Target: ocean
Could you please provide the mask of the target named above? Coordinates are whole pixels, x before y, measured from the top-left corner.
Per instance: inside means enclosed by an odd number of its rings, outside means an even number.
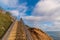
[[[60,40],[60,31],[47,31],[47,34],[53,38],[55,40]]]

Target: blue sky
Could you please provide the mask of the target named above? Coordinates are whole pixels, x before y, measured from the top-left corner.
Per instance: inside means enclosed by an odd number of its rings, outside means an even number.
[[[15,9],[19,10],[20,9],[16,9],[21,5],[25,5],[28,9],[27,8],[26,15],[31,15],[31,13],[36,4],[39,0],[17,0],[17,2],[13,2],[17,4],[16,5],[17,7],[10,7],[9,5],[13,6],[11,4],[13,4],[11,1],[10,4],[5,4],[4,4],[2,0],[1,0],[0,5],[0,6],[6,10],[17,10]],[[22,8],[23,9],[19,11],[21,11],[25,10]],[[14,1],[16,0],[12,0]],[[13,5],[15,6],[15,4]],[[25,3],[26,4],[24,4],[24,3]]]
[[[13,16],[16,16],[19,21],[20,18],[24,18],[23,19],[25,23],[26,24],[32,27],[34,27],[42,29],[48,31],[59,31],[60,29],[60,0],[0,0],[0,7],[1,7],[5,10],[10,12]]]

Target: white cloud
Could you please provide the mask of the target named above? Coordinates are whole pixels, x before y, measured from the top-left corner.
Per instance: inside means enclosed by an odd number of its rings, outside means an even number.
[[[49,22],[49,19],[46,19],[49,17],[45,16],[41,17],[43,16],[25,16],[22,18],[27,20],[34,21],[44,21],[48,20]]]
[[[8,1],[10,0],[0,0],[0,3],[8,4]]]
[[[20,4],[19,7],[18,5],[16,9],[11,10],[7,10],[7,11],[11,12],[12,15],[18,17],[19,19],[24,16],[26,16],[26,15],[25,11],[26,12],[28,8],[26,5],[26,3],[22,3],[24,4]]]
[[[53,25],[51,27],[47,27],[48,25],[47,26],[46,25],[45,26],[42,26],[42,27],[40,26],[42,28],[46,30],[48,30],[51,31],[52,30],[52,31],[57,31],[60,30],[60,0],[42,0],[40,1],[36,4],[36,6],[33,11],[33,9],[32,16],[35,16],[35,19],[33,18],[34,21],[36,22],[35,24],[38,24],[37,26],[39,26],[41,24],[38,21],[40,19],[40,22],[45,22],[46,21],[52,22]],[[36,19],[37,16],[41,17],[42,18]],[[32,17],[31,18],[32,19]],[[37,21],[36,21],[37,20]]]
[[[53,13],[49,13],[53,11],[55,12],[56,8],[57,10],[60,8],[60,4],[59,2],[58,4],[59,0],[42,0],[44,1],[40,0],[42,1],[38,2],[34,10],[34,14],[32,15],[38,14],[40,14],[49,15]],[[37,12],[37,13],[36,14],[36,12]]]
[[[8,6],[13,7],[13,8],[18,6],[18,0],[9,0],[8,5]]]
[[[46,20],[47,19],[47,22],[49,22],[49,19],[48,20],[46,16],[43,16],[43,17],[42,16],[24,16],[24,17],[22,17],[25,20],[27,21],[25,22],[27,25],[31,26],[31,27],[40,28],[40,29],[46,30],[46,28],[48,28],[48,24],[46,24],[44,23]],[[41,23],[44,23],[44,24],[41,24]],[[49,27],[51,27],[49,26]],[[50,25],[50,24],[49,24]]]
[[[31,23],[30,22],[31,26],[33,22],[34,28],[36,25],[39,29],[41,26],[42,29],[47,30],[60,30],[60,0],[42,0],[37,3],[35,8],[34,9],[32,13],[32,16],[26,16],[26,13],[25,13],[27,10],[27,6],[26,5],[27,3],[20,4],[18,7],[18,0],[0,0],[0,3],[2,3],[8,6],[9,7],[13,8],[17,7],[17,9],[11,10],[9,11],[13,14],[11,15],[18,16],[19,16],[26,20],[30,21]],[[48,25],[46,24],[39,24],[42,22],[47,22],[45,21],[52,22],[53,26],[52,27],[48,27]],[[42,27],[42,25],[43,25],[43,26]],[[40,26],[40,27],[39,28],[39,26]]]
[[[21,4],[22,5],[19,5],[17,9],[13,10],[9,10],[10,13],[11,11],[12,15],[19,17],[27,16],[26,15],[25,11],[26,12],[27,11],[27,7],[26,6]]]
[[[8,6],[9,7],[13,7],[13,8],[17,7],[18,3],[18,0],[0,0],[0,4],[1,3]]]
[[[13,16],[19,16],[19,11],[17,10],[13,10],[9,11]]]
[[[19,5],[17,9],[18,11],[19,9],[19,12],[20,14],[19,13],[20,17],[26,16],[26,12],[28,8],[26,5],[28,3],[24,3],[20,5]]]
[[[28,19],[26,20],[34,21],[41,20],[43,18],[38,16],[37,17],[35,16],[26,16],[22,18],[24,19]]]

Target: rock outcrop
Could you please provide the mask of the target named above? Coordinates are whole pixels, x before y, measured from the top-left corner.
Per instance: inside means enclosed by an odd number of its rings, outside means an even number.
[[[53,40],[51,37],[42,30],[37,28],[30,28],[29,26],[25,25],[22,19],[21,20],[20,22],[24,25],[24,26],[26,33],[25,34],[29,36],[29,37],[26,36],[27,39],[29,39],[30,36],[30,39],[31,40]]]
[[[34,28],[29,28],[29,29],[34,40],[53,40],[50,36],[40,29]]]

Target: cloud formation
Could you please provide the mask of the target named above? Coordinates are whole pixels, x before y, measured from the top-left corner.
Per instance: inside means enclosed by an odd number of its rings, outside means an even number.
[[[60,1],[58,0],[40,0],[42,1],[38,2],[34,10],[32,15],[37,16],[43,17],[42,19],[43,19],[45,18],[42,16],[46,16],[45,21],[49,20],[49,21],[53,23],[53,26],[51,27],[47,27],[50,28],[46,30],[52,30],[50,29],[55,30],[59,30],[60,28]]]
[[[9,7],[7,8],[12,8],[14,10],[7,10],[12,13],[12,15],[16,16],[20,18],[22,17],[24,19],[25,23],[31,26],[33,26],[37,28],[42,28],[40,29],[46,30],[53,31],[51,30],[55,31],[60,30],[60,26],[59,28],[60,24],[60,0],[41,0],[37,3],[35,7],[32,8],[33,10],[31,14],[31,16],[28,15],[30,14],[26,14],[26,11],[30,10],[31,7],[26,6],[27,4],[27,2],[25,2],[20,4],[19,5],[18,0],[0,0],[0,7],[3,3],[6,7],[4,8]],[[4,6],[3,5],[3,7],[4,7]],[[35,9],[33,9],[33,8],[34,8]]]
[[[60,0],[42,0],[37,3],[32,13],[32,16],[29,17],[26,17],[28,20],[31,20],[32,22],[34,22],[35,26],[39,28],[41,28],[45,30],[49,30],[49,31],[57,31],[60,30]],[[44,24],[40,25],[41,22]],[[45,22],[48,22],[48,23],[45,23]],[[50,24],[52,24],[50,25]],[[49,26],[51,26],[49,27]],[[38,16],[38,17],[37,16]],[[44,23],[45,23],[45,24]],[[42,26],[43,25],[43,26]],[[38,26],[39,26],[39,27]]]
[[[0,3],[6,6],[6,7],[3,6],[5,9],[7,6],[7,11],[11,12],[12,15],[20,18],[21,17],[25,16],[26,15],[25,11],[26,12],[28,8],[26,5],[28,4],[26,2],[21,4],[18,3],[18,0],[0,0]],[[1,6],[3,5],[0,5]],[[13,10],[12,11],[12,9],[13,9]]]
[[[13,10],[9,11],[13,16],[19,16],[19,11],[17,10]]]
[[[18,1],[19,0],[0,0],[0,4],[1,3],[8,6],[9,7],[13,8],[17,7]]]
[[[25,3],[20,5],[15,9],[13,10],[9,10],[9,12],[11,12],[13,16],[15,16],[19,18],[19,19],[27,15],[26,14],[25,12],[27,11],[27,7],[26,7]]]

